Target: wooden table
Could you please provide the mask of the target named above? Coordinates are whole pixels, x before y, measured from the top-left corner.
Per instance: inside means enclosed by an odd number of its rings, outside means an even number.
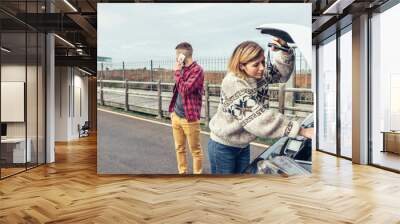
[[[383,148],[382,152],[390,152],[398,154],[400,154],[400,131],[384,131],[380,132],[383,133]]]

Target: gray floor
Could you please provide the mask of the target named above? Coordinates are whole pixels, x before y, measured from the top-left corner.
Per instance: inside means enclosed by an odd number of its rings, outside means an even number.
[[[130,118],[101,111],[98,111],[98,173],[105,174],[177,174],[176,161],[174,146],[171,127]],[[201,134],[201,143],[204,152],[203,169],[205,174],[210,173],[207,151],[207,147],[208,135]],[[259,147],[251,146],[251,160],[260,154],[264,149]],[[190,165],[190,172],[192,172],[191,155],[188,149],[188,161]]]

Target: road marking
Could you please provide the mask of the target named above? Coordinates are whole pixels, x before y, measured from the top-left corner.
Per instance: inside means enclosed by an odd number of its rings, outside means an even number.
[[[108,110],[106,109],[102,109],[98,108],[97,110],[104,112],[105,112],[117,115],[122,116],[133,119],[144,121],[156,124],[158,124],[166,126],[171,127],[171,124],[166,123],[144,118],[135,116],[117,112]],[[259,143],[255,143],[253,142],[249,144],[255,146],[259,147],[263,147],[264,148],[269,147],[269,145]],[[204,131],[199,132],[202,134],[208,135],[209,137],[210,133],[205,131]]]
[[[138,120],[145,121],[156,124],[158,124],[171,127],[171,125],[166,123],[161,122],[152,120],[139,117],[132,115],[130,115],[122,113],[117,112],[104,109],[102,109],[98,108],[99,111],[105,112],[126,117],[129,118]]]

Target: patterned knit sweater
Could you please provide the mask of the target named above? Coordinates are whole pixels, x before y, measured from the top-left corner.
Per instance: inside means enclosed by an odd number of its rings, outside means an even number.
[[[268,85],[272,83],[280,83],[285,82],[289,79],[294,67],[294,55],[290,55],[277,53],[270,69],[266,69],[266,73],[264,77],[260,79],[248,78],[242,79],[229,72],[222,81],[220,102],[216,113],[210,121],[211,139],[219,143],[230,146],[241,148],[245,147],[258,136],[275,138],[285,136],[295,137],[298,133],[300,128],[299,122],[291,121],[282,114],[269,108],[269,98]]]

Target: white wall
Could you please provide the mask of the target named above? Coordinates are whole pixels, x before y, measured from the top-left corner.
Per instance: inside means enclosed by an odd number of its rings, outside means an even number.
[[[24,82],[26,86],[26,107],[24,102],[20,112],[24,114],[26,113],[26,120],[19,122],[5,122],[7,125],[7,138],[24,138],[25,134],[29,140],[32,158],[32,162],[36,162],[37,157],[39,159],[38,163],[44,163],[45,156],[44,155],[45,146],[44,137],[45,132],[44,128],[45,124],[44,116],[43,112],[44,108],[44,83],[43,79],[44,75],[41,67],[29,65],[13,63],[14,64],[2,64],[1,69],[1,82]],[[2,112],[15,113],[14,111],[7,111],[13,108],[1,107]],[[8,98],[7,95],[2,95],[2,98]],[[20,94],[24,94],[24,90],[20,90]]]
[[[36,72],[36,67],[32,66],[28,66],[16,64],[3,64],[1,68],[1,82],[8,82],[6,81],[13,82],[15,81],[20,82],[26,82],[25,78],[26,74],[26,68],[29,75]],[[25,130],[26,122],[7,122],[7,133],[8,137],[25,137]],[[36,108],[36,88],[27,88],[27,103],[31,108]],[[28,110],[27,116],[28,120],[28,129],[32,128],[36,130],[36,113],[31,113],[33,112]],[[30,85],[36,85],[36,80],[28,80]],[[1,108],[2,110],[6,110],[8,108]],[[32,137],[29,135],[30,131],[28,133],[28,137]],[[31,103],[35,104],[29,105]]]
[[[25,82],[25,75],[26,73],[25,68],[26,70],[25,64],[23,65],[16,65],[18,64],[10,65],[4,64],[1,66],[2,72],[1,71],[2,78],[1,76],[1,81],[20,81]]]
[[[73,94],[75,94],[70,98],[75,102],[71,102],[71,106],[74,106],[71,109],[71,128],[72,126],[71,132],[72,138],[78,138],[78,130],[77,128],[78,124],[83,125],[85,121],[88,121],[88,78],[82,75],[82,73],[78,70],[74,69],[73,72],[74,79],[73,82],[73,90],[74,90]]]
[[[2,65],[1,68],[1,81],[18,81],[25,82],[25,75],[26,73],[25,68],[26,70],[25,64],[23,65],[14,64],[12,65]],[[7,136],[10,137],[25,137],[25,122],[7,122]],[[5,110],[7,108],[1,108],[1,110]]]
[[[55,70],[55,141],[68,141],[68,131],[69,127],[68,122],[69,113],[68,108],[69,110],[69,104],[68,102],[69,98],[68,91],[70,81],[70,77],[68,73],[69,69],[66,67],[56,67]]]
[[[56,130],[55,141],[67,141],[79,138],[78,128],[78,124],[83,125],[88,119],[88,78],[75,68],[67,67],[56,67],[56,81],[55,108]]]

